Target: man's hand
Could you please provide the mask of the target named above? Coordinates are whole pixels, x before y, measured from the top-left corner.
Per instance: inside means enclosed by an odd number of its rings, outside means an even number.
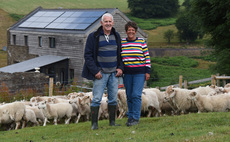
[[[122,75],[123,71],[120,69],[116,69],[117,73],[117,74],[114,76],[119,77]]]
[[[96,79],[100,80],[102,77],[101,71],[99,71],[95,76]]]

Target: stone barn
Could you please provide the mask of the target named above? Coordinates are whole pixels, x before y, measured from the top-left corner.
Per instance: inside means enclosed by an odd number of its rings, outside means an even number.
[[[104,9],[43,9],[42,7],[38,7],[19,21],[10,27],[7,32],[8,36],[7,49],[8,56],[7,57],[8,66],[0,68],[0,71],[5,72],[11,71],[11,73],[18,72],[24,72],[35,71],[35,68],[40,68],[40,72],[53,77],[55,82],[59,81],[66,84],[73,79],[77,79],[77,81],[83,81],[81,76],[84,60],[84,50],[86,41],[89,34],[97,29],[100,25],[101,16],[107,12],[111,13],[114,17],[115,24],[114,26],[120,34],[122,38],[126,37],[124,26],[130,19],[118,9],[114,8]],[[147,36],[139,27],[138,29],[137,36],[145,38],[147,41]],[[29,68],[25,67],[29,66]]]

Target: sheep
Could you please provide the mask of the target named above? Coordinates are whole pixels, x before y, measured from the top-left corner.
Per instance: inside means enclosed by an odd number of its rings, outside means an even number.
[[[144,89],[142,93],[142,104],[141,108],[143,109],[140,109],[144,111],[148,110],[149,114],[148,112],[147,118],[148,117],[152,116],[150,115],[153,114],[153,108],[157,110],[157,111],[161,116],[161,110],[160,108],[157,94],[152,90],[150,90]]]
[[[230,96],[229,94],[225,94],[213,96],[200,95],[199,93],[195,92],[191,92],[189,95],[189,99],[194,100],[196,105],[198,109],[198,113],[203,112],[227,112],[230,108]]]
[[[30,122],[33,123],[33,126],[38,126],[39,124],[36,118],[36,116],[33,110],[29,109],[26,108],[26,111],[24,117],[23,115],[23,119],[26,121],[23,121],[22,129],[23,128],[24,128],[26,124],[26,123]]]
[[[118,91],[117,98],[117,102],[120,114],[119,112],[119,114],[118,118],[121,119],[125,116],[128,110],[127,104],[127,100],[125,90],[123,89],[119,89]]]
[[[65,121],[65,124],[69,124],[70,119],[71,119],[73,108],[70,103],[65,103],[49,104],[45,101],[41,102],[39,102],[38,108],[41,109],[45,117],[45,120],[43,126],[46,126],[47,119],[54,119],[54,125],[57,125],[57,120],[63,118],[65,116],[67,117]]]
[[[146,88],[142,90],[147,90],[154,91],[156,93],[158,100],[160,109],[162,110],[162,108],[164,104],[164,100],[165,96],[164,92],[162,92],[157,88]]]
[[[229,93],[230,91],[230,83],[229,83],[225,85],[224,88],[227,93]]]
[[[0,106],[0,123],[3,124],[8,124],[13,122],[17,123],[16,124],[15,130],[17,130],[19,127],[21,123],[19,122],[22,121],[23,121],[23,117],[25,114],[25,107],[24,103],[20,102],[15,102],[6,104]]]
[[[187,113],[189,111],[197,111],[197,108],[192,100],[188,100],[188,96],[192,91],[187,89],[175,88],[172,86],[168,86],[165,92],[166,92],[166,98],[167,100],[172,99],[173,104],[177,107],[178,111],[182,112],[180,113],[182,114]]]
[[[103,118],[107,119],[109,115],[108,112],[108,102],[106,101],[108,101],[107,97],[102,97],[102,98],[99,111],[98,118],[99,119],[103,119]]]
[[[202,95],[208,95],[209,92],[215,91],[214,87],[215,89],[215,86],[211,86],[201,87],[200,85],[200,87],[192,89],[192,91],[194,91]]]
[[[80,119],[80,118],[82,115],[86,115],[87,120],[89,120],[90,112],[90,108],[91,100],[90,96],[83,96],[85,97],[81,98],[80,97],[76,99],[75,103],[78,105],[78,113],[79,111],[77,119],[78,120],[74,123],[78,123]]]
[[[44,122],[45,121],[45,117],[41,110],[37,107],[39,106],[30,106],[26,105],[26,109],[30,109],[30,110],[34,111],[36,118],[39,122]]]
[[[58,103],[69,103],[69,100],[60,98],[55,98],[55,97],[51,99],[51,102],[55,104]]]
[[[143,91],[142,96],[142,100],[141,111],[143,112],[148,111],[148,115],[146,116],[150,117],[153,112],[153,108],[154,108],[160,113],[161,113],[160,106],[159,108],[159,103],[157,95],[154,91],[150,90],[146,90],[148,89],[144,90]],[[127,104],[127,100],[125,90],[121,89],[118,92],[118,104],[120,113],[118,117],[118,118],[122,119],[124,117],[128,110]]]
[[[30,102],[34,102],[37,103],[43,101],[51,102],[52,97],[44,96],[41,97],[39,96],[35,97],[32,97],[30,100]]]

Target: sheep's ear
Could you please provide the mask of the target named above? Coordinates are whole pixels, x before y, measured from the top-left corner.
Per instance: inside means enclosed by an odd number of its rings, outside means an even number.
[[[82,99],[78,98],[79,104],[81,104],[81,100]]]
[[[91,101],[92,101],[90,97],[90,103],[91,105]]]
[[[189,94],[191,97],[195,97],[197,94],[197,92],[193,92]]]

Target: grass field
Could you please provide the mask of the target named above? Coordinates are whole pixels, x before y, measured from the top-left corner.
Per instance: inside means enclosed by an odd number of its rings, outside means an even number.
[[[38,142],[92,142],[150,142],[154,141],[161,142],[213,142],[219,142],[230,141],[230,126],[229,128],[230,120],[230,112],[219,112],[213,113],[193,113],[184,115],[174,116],[155,117],[147,118],[144,117],[140,118],[140,124],[137,126],[129,127],[125,126],[127,118],[116,120],[117,123],[123,125],[119,127],[114,127],[108,126],[108,120],[99,120],[99,130],[91,130],[91,122],[81,122],[77,124],[70,124],[68,125],[60,124],[56,126],[52,125],[49,125],[45,127],[41,126],[35,127],[30,127],[23,129],[7,131],[0,131],[0,137],[2,142],[25,142],[29,141]]]
[[[9,13],[15,13],[23,15],[25,15],[27,14],[39,6],[43,7],[44,8],[52,9],[61,7],[65,9],[71,9],[76,8],[74,9],[81,8],[79,9],[90,8],[118,8],[123,12],[129,12],[127,0],[112,0],[114,1],[106,0],[61,0],[0,0],[0,8],[4,10]]]

